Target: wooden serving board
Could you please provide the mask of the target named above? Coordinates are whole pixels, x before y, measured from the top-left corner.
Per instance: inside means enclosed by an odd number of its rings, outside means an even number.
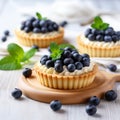
[[[87,101],[91,96],[98,96],[100,99],[103,96],[106,91],[113,89],[115,82],[120,81],[120,74],[116,74],[110,73],[103,71],[98,71],[98,72],[93,83],[87,87],[75,90],[62,90],[49,88],[42,85],[39,82],[36,78],[34,71],[31,73],[33,73],[31,77],[30,78],[26,78],[23,76],[21,76],[18,84],[18,88],[20,88],[26,96],[34,100],[40,101],[43,102],[49,103],[53,100],[59,100],[63,103],[61,104],[74,104],[83,103]]]

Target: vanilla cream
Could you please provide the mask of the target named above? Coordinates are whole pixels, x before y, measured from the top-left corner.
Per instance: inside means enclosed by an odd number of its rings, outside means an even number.
[[[44,72],[48,74],[54,74],[58,75],[71,76],[79,75],[85,73],[92,71],[95,64],[91,62],[90,65],[91,66],[84,67],[80,70],[76,70],[73,72],[69,72],[66,67],[65,65],[64,68],[63,72],[59,73],[57,73],[53,67],[49,68],[48,68],[44,65],[42,65],[38,63],[38,65],[41,71],[44,73]]]
[[[81,35],[80,40],[83,41],[84,44],[89,45],[95,47],[93,46],[104,47],[104,48],[107,47],[108,48],[116,46],[120,46],[120,40],[116,42],[111,41],[113,42],[107,42],[101,41],[103,42],[97,41],[91,41],[83,35]]]

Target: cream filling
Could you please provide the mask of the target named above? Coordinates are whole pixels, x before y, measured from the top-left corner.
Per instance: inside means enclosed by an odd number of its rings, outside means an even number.
[[[60,73],[56,72],[54,68],[52,67],[48,69],[45,65],[42,65],[38,63],[38,65],[40,69],[43,73],[52,74],[62,75],[67,76],[71,76],[80,75],[84,73],[86,73],[92,71],[95,64],[91,62],[90,65],[91,66],[85,67],[84,67],[80,70],[76,70],[73,72],[69,72],[65,66],[64,65],[64,69],[63,72]]]
[[[26,36],[26,35],[30,37],[35,37],[36,38],[40,37],[41,38],[52,37],[60,34],[61,33],[61,29],[58,30],[60,31],[55,31],[46,33],[42,34],[44,33],[35,33],[31,32],[27,33],[25,31],[18,29],[20,33]]]
[[[103,47],[107,47],[107,48],[116,46],[120,46],[120,40],[116,42],[111,41],[113,42],[107,42],[101,41],[103,42],[95,41],[91,41],[83,35],[80,36],[81,41],[85,42],[84,43],[84,44],[89,45],[95,47],[93,46]]]

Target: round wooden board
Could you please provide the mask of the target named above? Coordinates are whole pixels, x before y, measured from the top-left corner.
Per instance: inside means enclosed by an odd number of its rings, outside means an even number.
[[[62,90],[49,88],[42,85],[39,82],[36,78],[34,71],[31,73],[33,73],[31,77],[30,78],[26,78],[23,76],[21,76],[18,84],[18,88],[20,88],[26,96],[34,100],[40,101],[43,102],[49,103],[53,100],[59,100],[63,103],[61,104],[74,104],[83,103],[87,101],[91,96],[99,96],[97,97],[101,98],[105,92],[113,88],[115,81],[119,81],[120,79],[120,74],[114,74],[108,73],[104,71],[99,71],[97,74],[93,83],[87,87],[75,90]]]

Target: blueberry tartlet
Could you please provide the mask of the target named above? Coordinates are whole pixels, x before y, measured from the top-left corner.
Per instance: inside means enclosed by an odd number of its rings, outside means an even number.
[[[65,30],[61,27],[55,22],[46,18],[42,18],[40,14],[38,12],[37,15],[36,13],[37,17],[38,18],[32,17],[21,23],[21,24],[20,28],[16,29],[15,32],[16,35],[19,42],[24,45],[27,46],[38,45],[36,46],[43,47],[41,48],[47,47],[49,46],[51,42],[55,42],[59,44],[63,42],[64,31]]]
[[[82,53],[87,53],[92,57],[118,57],[120,56],[120,52],[117,51],[120,51],[120,31],[115,31],[114,28],[109,26],[109,24],[103,22],[103,21],[98,15],[96,18],[95,16],[94,22],[91,26],[91,28],[88,28],[85,32],[84,34],[79,35],[77,39],[78,47],[79,51]]]
[[[93,63],[92,63],[88,54],[79,54],[77,50],[69,47],[66,47],[60,51],[62,51],[55,59],[55,55],[53,55],[54,49],[51,53],[50,56],[46,55],[45,55],[40,59],[40,63],[39,61],[35,66],[34,69],[36,73],[37,78],[40,82],[43,85],[51,88],[60,89],[79,89],[87,86],[91,84],[94,80],[97,70],[97,66]]]

